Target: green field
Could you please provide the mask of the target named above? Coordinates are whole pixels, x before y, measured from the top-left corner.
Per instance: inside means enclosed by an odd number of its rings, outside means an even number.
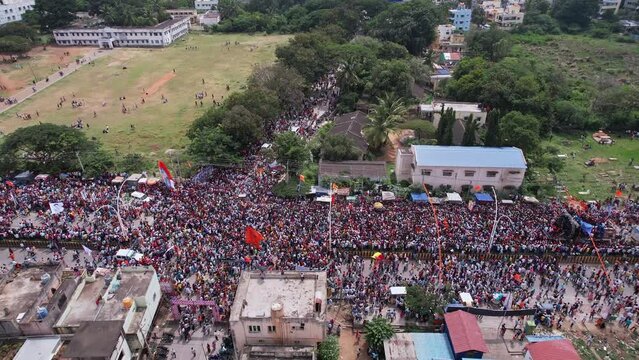
[[[88,65],[10,110],[0,114],[0,131],[7,134],[17,128],[35,124],[39,121],[70,125],[80,118],[91,127],[84,129],[88,136],[97,138],[109,149],[117,149],[119,154],[137,152],[152,156],[162,156],[167,149],[184,147],[186,140],[184,136],[189,124],[212,103],[211,94],[218,101],[243,87],[247,78],[255,64],[272,63],[275,58],[274,51],[277,46],[287,41],[288,36],[270,35],[203,35],[191,34],[170,47],[162,49],[116,49],[110,54],[96,61],[94,66]],[[207,92],[207,98],[203,99],[203,106],[193,104],[197,92]],[[17,118],[16,113],[30,113],[33,119],[28,121]],[[83,101],[83,106],[73,109],[70,102],[74,99]],[[61,109],[57,109],[57,103],[63,95],[67,100]],[[108,134],[101,133],[107,125],[110,129]],[[129,110],[125,115],[121,110],[123,105]],[[186,50],[185,47],[197,47],[197,50]],[[224,45],[228,40],[231,44],[228,48]],[[162,103],[162,95],[169,101]]]
[[[568,155],[563,160],[565,168],[557,174],[558,184],[567,186],[571,195],[586,200],[600,200],[614,196],[613,187],[620,183],[633,184],[639,184],[639,171],[633,167],[639,165],[639,140],[631,140],[626,136],[610,134],[616,142],[612,145],[599,145],[593,140],[591,132],[583,132],[585,139],[583,143],[579,135],[554,135],[551,140],[543,142],[545,147],[551,146],[558,150],[558,155]],[[532,170],[540,172],[538,178],[540,182],[554,185],[552,177],[547,170],[535,168]],[[598,163],[594,166],[588,167],[583,164],[592,158],[598,158]],[[588,144],[592,147],[588,150],[583,149],[583,144]],[[628,166],[632,157],[634,159],[633,166]],[[578,194],[584,191],[588,194]],[[564,193],[557,193],[558,196]]]

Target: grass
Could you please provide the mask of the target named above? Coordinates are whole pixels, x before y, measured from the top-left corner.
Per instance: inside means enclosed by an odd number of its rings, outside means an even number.
[[[0,115],[0,131],[8,133],[20,127],[36,124],[40,121],[66,125],[70,125],[80,118],[91,127],[83,130],[88,136],[97,138],[109,149],[116,150],[118,154],[137,152],[150,156],[163,156],[166,150],[172,148],[183,148],[186,144],[185,133],[190,123],[208,107],[212,104],[211,94],[219,101],[232,92],[241,90],[254,65],[260,63],[271,63],[275,60],[274,51],[278,44],[284,43],[289,37],[280,35],[254,36],[242,34],[222,35],[205,35],[191,34],[170,47],[162,49],[116,49],[110,54],[95,61],[95,66],[88,65],[12,109]],[[166,82],[153,94],[145,95],[143,89],[148,90],[164,76],[171,77],[174,68],[177,74]],[[195,93],[205,91],[208,95],[203,101],[204,106],[194,105]],[[70,106],[74,93],[77,100],[84,100],[85,106],[74,109]],[[16,113],[32,113],[33,120],[27,121],[17,118]],[[67,100],[62,109],[57,110],[58,99],[64,96]],[[123,104],[130,110],[126,115],[120,111]],[[223,46],[228,40],[233,45],[237,40],[241,45]],[[199,50],[185,50],[186,46],[197,46]],[[110,131],[107,135],[101,132],[107,125]],[[162,103],[162,95],[168,99],[168,103]],[[118,100],[122,96],[127,98],[122,101]],[[146,104],[140,103],[143,96]],[[97,118],[92,117],[95,110]],[[41,116],[35,116],[36,110]]]
[[[628,165],[632,157],[636,160],[632,165],[639,165],[639,140],[630,140],[629,137],[611,135],[615,141],[615,145],[599,145],[591,137],[591,132],[584,132],[585,139],[583,143],[591,146],[591,150],[584,150],[579,135],[554,135],[551,139],[544,142],[543,147],[551,146],[559,150],[558,154],[564,154],[568,156],[564,160],[564,169],[557,174],[558,183],[567,186],[571,195],[586,200],[601,200],[614,196],[613,187],[620,183],[633,184],[639,184],[639,171]],[[547,169],[532,169],[540,172],[539,181],[544,182],[552,182]],[[607,161],[588,168],[583,164],[591,158],[601,158]],[[589,191],[589,195],[580,195],[579,192]],[[617,161],[609,161],[608,158],[617,158]],[[575,158],[571,157],[574,151]]]
[[[615,42],[607,39],[597,39],[580,35],[536,35],[513,35],[517,44],[514,49],[516,54],[529,55],[556,66],[570,78],[593,86],[599,83],[612,79],[619,83],[623,82],[633,84],[639,83],[639,44],[631,44]]]

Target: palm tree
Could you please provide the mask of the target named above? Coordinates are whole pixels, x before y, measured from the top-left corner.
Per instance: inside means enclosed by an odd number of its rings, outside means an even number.
[[[370,123],[364,127],[363,131],[369,143],[369,147],[374,151],[378,151],[386,144],[389,133],[396,129],[398,122],[402,120],[407,111],[406,107],[401,99],[388,94],[383,97],[378,99],[378,104],[371,109],[369,116]]]
[[[360,81],[358,74],[358,64],[355,59],[352,57],[341,62],[340,63],[338,78],[338,84],[340,88],[343,92],[357,88]]]

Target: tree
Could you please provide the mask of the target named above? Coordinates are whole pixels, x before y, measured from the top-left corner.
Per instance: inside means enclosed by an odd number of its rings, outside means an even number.
[[[186,134],[188,138],[192,140],[196,136],[202,131],[205,130],[214,128],[221,124],[225,117],[228,111],[226,107],[216,107],[214,106],[207,109],[201,116],[194,120]]]
[[[249,87],[256,87],[272,91],[276,95],[279,100],[281,108],[297,107],[304,99],[304,94],[307,88],[307,84],[304,79],[295,69],[289,68],[281,64],[274,64],[272,65],[259,65],[254,68],[248,80]]]
[[[274,120],[281,111],[279,100],[275,94],[269,90],[253,87],[240,92],[237,92],[230,95],[225,101],[225,106],[230,109],[234,108],[236,106],[242,106],[254,114],[260,117],[265,125]]]
[[[402,120],[406,113],[407,109],[402,100],[387,94],[383,97],[378,99],[378,104],[373,107],[369,115],[370,123],[363,128],[363,132],[369,142],[369,147],[375,151],[379,151],[386,143],[390,132],[397,128],[397,124]]]
[[[9,35],[19,36],[31,40],[32,42],[38,40],[38,34],[36,30],[32,27],[22,22],[12,22],[0,26],[0,37],[11,36]]]
[[[499,120],[500,115],[498,110],[492,110],[487,114],[486,123],[487,129],[486,127],[486,132],[484,141],[484,145],[488,147],[496,147],[500,146]]]
[[[490,61],[496,62],[507,56],[509,54],[512,47],[512,43],[508,32],[494,28],[490,28],[489,30],[475,31],[469,33],[466,38],[467,48],[470,56],[481,56]]]
[[[456,114],[454,110],[450,107],[445,110],[442,109],[438,125],[436,134],[437,140],[438,145],[452,145],[453,141],[453,130],[454,124],[456,120]]]
[[[319,360],[339,360],[339,351],[340,353],[338,338],[334,336],[328,336],[324,341],[319,344],[318,349],[318,354]]]
[[[20,128],[5,136],[0,147],[0,159],[3,164],[2,168],[6,171],[19,170],[29,170],[44,173],[54,173],[77,171],[81,168],[77,160],[77,154],[93,151],[98,148],[98,144],[87,139],[84,133],[79,130],[64,126],[45,123],[43,124]]]
[[[558,0],[553,3],[552,12],[553,17],[557,20],[563,29],[573,29],[582,30],[589,27],[592,18],[597,15],[599,8],[599,4],[598,0]]]
[[[237,0],[220,0],[218,3],[218,9],[223,20],[224,19],[230,19],[235,17],[239,15],[242,11],[240,4]]]
[[[276,48],[276,55],[279,61],[286,66],[294,69],[305,78],[308,82],[314,82],[334,68],[336,61],[330,49],[331,41],[328,36],[319,32],[297,34],[287,45]]]
[[[54,29],[66,26],[68,25],[76,18],[75,13],[78,9],[76,0],[37,0],[32,10],[26,12],[29,13],[34,12],[26,17],[31,16],[38,21],[41,31],[48,33]]]
[[[443,313],[444,308],[448,303],[446,296],[441,296],[446,292],[440,293],[435,293],[427,290],[423,287],[415,285],[407,287],[406,292],[406,297],[405,301],[406,307],[422,321],[431,321],[436,313]]]
[[[128,173],[137,173],[145,171],[151,167],[151,163],[144,155],[137,153],[133,153],[125,155],[118,165],[118,170]]]
[[[387,93],[393,93],[400,97],[411,97],[411,88],[415,80],[411,75],[411,68],[406,60],[390,60],[388,61],[381,61],[376,63],[371,72],[371,77],[365,89],[368,94],[379,97]]]
[[[465,130],[463,136],[462,142],[461,146],[472,146],[476,144],[476,137],[479,126],[477,119],[474,119],[472,114],[466,118],[465,126]]]
[[[502,145],[509,146],[519,147],[527,156],[531,155],[537,151],[541,142],[540,137],[540,121],[532,115],[525,115],[517,111],[510,112],[500,119],[500,132],[502,135]]]
[[[258,142],[263,136],[263,125],[259,116],[246,109],[243,105],[240,105],[235,106],[226,113],[221,125],[222,130],[227,134],[238,144],[240,149],[244,149]]]
[[[188,152],[195,157],[198,161],[209,164],[235,164],[241,162],[241,158],[237,154],[236,144],[230,136],[223,132],[219,126],[209,128],[204,128],[198,131],[193,134],[188,148]]]
[[[352,141],[344,135],[327,135],[320,141],[320,155],[323,160],[336,161],[357,160],[361,154],[356,149]]]
[[[369,346],[374,350],[379,353],[383,352],[383,342],[389,339],[393,336],[395,332],[388,320],[382,317],[378,317],[366,323],[365,328],[365,338]]]
[[[5,53],[18,54],[22,54],[27,52],[33,47],[33,43],[30,39],[20,36],[10,35],[8,36],[0,37],[0,52]]]
[[[436,9],[432,2],[428,0],[414,0],[391,6],[386,10],[378,14],[369,24],[371,35],[380,39],[397,43],[405,46],[412,55],[420,55],[424,49],[430,45],[435,39],[435,27],[439,22],[439,17]]]
[[[84,170],[83,176],[89,178],[96,177],[104,174],[111,171],[115,165],[113,158],[111,154],[101,149],[95,149],[95,150],[87,152],[80,154],[80,156]]]
[[[94,12],[102,17],[106,24],[114,26],[151,26],[163,21],[170,19],[170,16],[165,12],[164,7],[160,0],[89,0],[88,8],[89,12]]]
[[[279,163],[287,166],[289,173],[296,173],[301,170],[304,164],[309,159],[309,153],[304,140],[295,133],[291,131],[287,131],[276,136],[274,143],[274,148],[276,153],[277,159]]]

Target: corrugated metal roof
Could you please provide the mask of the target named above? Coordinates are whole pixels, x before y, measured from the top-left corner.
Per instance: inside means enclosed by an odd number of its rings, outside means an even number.
[[[462,167],[473,168],[477,167],[492,168],[503,168],[526,169],[527,167],[523,153],[520,148],[510,147],[503,147],[499,148],[489,147],[438,146],[434,145],[413,145],[413,153],[415,154],[417,166],[450,167]]]
[[[561,340],[543,341],[529,344],[526,346],[533,360],[581,360],[581,358],[572,344],[571,340],[563,339]]]
[[[418,360],[429,360],[433,359],[444,360],[455,360],[454,354],[447,337],[445,334],[431,333],[412,333],[411,336],[413,340],[416,353]]]
[[[463,311],[459,310],[444,315],[446,324],[453,348],[455,354],[463,353],[469,351],[476,351],[486,353],[489,351],[482,334],[476,319],[475,316]]]

